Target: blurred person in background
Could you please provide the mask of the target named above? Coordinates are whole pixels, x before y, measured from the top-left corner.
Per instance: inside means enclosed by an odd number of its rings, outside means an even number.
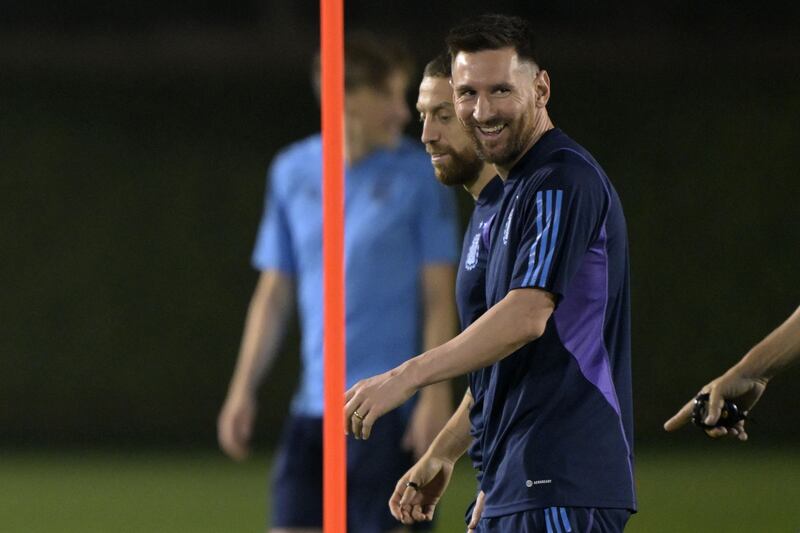
[[[703,387],[698,394],[709,393],[708,410],[704,423],[712,427],[718,422],[725,400],[733,400],[744,413],[748,413],[757,403],[773,376],[786,367],[800,359],[800,307],[787,320],[754,347],[736,364],[721,375]],[[694,406],[694,398],[683,406],[663,427],[668,431],[675,431],[691,420]],[[748,437],[745,427],[745,421],[743,420],[732,428],[716,427],[705,430],[708,435],[714,438],[730,435],[744,442]]]
[[[485,296],[485,272],[491,227],[502,195],[503,184],[492,165],[483,161],[478,155],[471,140],[458,121],[452,99],[451,72],[451,57],[443,52],[426,65],[418,94],[417,107],[423,126],[421,139],[430,155],[438,180],[445,185],[463,187],[476,203],[464,236],[456,281],[456,300],[461,329],[465,329],[486,311]],[[458,457],[468,450],[479,481],[482,476],[480,437],[483,421],[482,417],[484,381],[488,376],[488,370],[484,368],[468,374],[469,386],[460,405],[443,430],[463,434],[458,428],[466,427],[470,438],[463,441]],[[390,508],[395,518],[408,524],[416,522],[411,517],[402,515],[398,503],[412,474],[408,471],[400,480],[390,501]],[[446,466],[431,459],[427,452],[411,470],[442,468]],[[482,507],[482,492],[468,511],[469,523],[476,523]],[[433,519],[433,504],[425,520]],[[445,486],[449,481],[450,469],[446,474]]]
[[[347,36],[345,58],[345,236],[347,385],[394,367],[420,348],[427,349],[449,340],[455,333],[456,318],[453,297],[456,255],[455,207],[452,193],[435,181],[427,155],[416,142],[401,135],[411,115],[405,98],[413,67],[408,53],[397,44],[362,32]],[[218,438],[221,448],[236,461],[247,457],[257,409],[256,392],[278,353],[293,306],[297,305],[300,320],[302,376],[283,430],[272,472],[272,532],[317,532],[322,528],[323,325],[321,171],[322,151],[321,136],[317,134],[288,146],[275,157],[269,170],[266,205],[251,262],[261,273],[248,311],[241,348],[227,396],[218,419]],[[442,383],[427,387],[383,423],[379,444],[348,441],[348,532],[390,532],[398,527],[385,505],[396,479],[423,453],[452,413],[450,384]],[[314,63],[315,88],[319,91],[319,56]]]

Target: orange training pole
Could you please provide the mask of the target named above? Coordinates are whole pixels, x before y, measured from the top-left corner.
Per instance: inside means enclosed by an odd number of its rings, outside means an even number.
[[[345,325],[344,224],[344,170],[343,153],[344,67],[344,29],[343,0],[320,0],[321,24],[321,60],[323,171],[322,197],[323,207],[324,366],[323,471],[323,529],[325,533],[346,533],[346,454],[345,427],[343,418],[345,377]]]

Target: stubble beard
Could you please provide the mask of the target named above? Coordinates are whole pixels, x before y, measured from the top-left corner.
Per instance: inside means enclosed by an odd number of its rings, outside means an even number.
[[[506,125],[509,130],[509,140],[505,147],[499,152],[494,154],[487,152],[476,132],[477,126],[475,122],[471,121],[465,129],[472,141],[475,151],[479,158],[487,163],[503,167],[509,165],[520,157],[527,146],[533,131],[533,121],[531,116],[524,115],[519,119]]]
[[[478,154],[472,153],[458,153],[452,150],[448,150],[451,162],[449,165],[441,166],[434,166],[435,173],[439,181],[446,186],[459,186],[468,185],[476,181],[483,167],[483,160]]]

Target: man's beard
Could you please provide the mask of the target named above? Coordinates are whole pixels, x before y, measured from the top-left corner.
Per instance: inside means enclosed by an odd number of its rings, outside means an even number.
[[[438,180],[444,185],[449,186],[469,185],[477,180],[484,164],[482,159],[476,154],[472,153],[467,154],[463,153],[459,154],[449,149],[446,153],[450,156],[450,163],[443,166],[434,166],[435,173]]]
[[[524,116],[513,123],[507,123],[505,128],[509,130],[509,141],[503,150],[498,153],[490,154],[485,150],[476,132],[477,126],[474,120],[471,120],[469,124],[464,127],[472,141],[475,151],[479,158],[488,163],[500,166],[506,166],[519,158],[527,146],[533,127],[528,125],[531,121],[528,116]]]

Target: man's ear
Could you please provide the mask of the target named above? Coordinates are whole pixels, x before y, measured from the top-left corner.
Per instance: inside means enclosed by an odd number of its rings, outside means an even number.
[[[534,89],[536,97],[536,107],[545,107],[549,101],[550,95],[550,80],[549,75],[546,70],[541,70],[534,80]]]

